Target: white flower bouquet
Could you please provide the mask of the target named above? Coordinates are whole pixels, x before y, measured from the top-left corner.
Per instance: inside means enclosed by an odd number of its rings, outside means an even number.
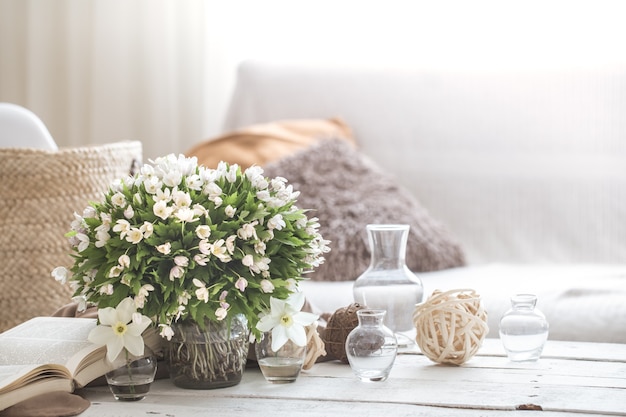
[[[262,314],[270,309],[270,298],[284,299],[297,290],[297,284],[308,271],[322,263],[329,244],[320,234],[317,218],[307,218],[307,211],[295,206],[298,194],[284,178],[266,179],[261,168],[254,166],[243,171],[238,166],[220,163],[216,170],[198,166],[196,158],[168,155],[145,164],[136,175],[116,181],[105,195],[103,201],[93,203],[80,215],[76,214],[69,233],[74,263],[69,272],[58,268],[53,274],[60,280],[69,282],[75,298],[84,308],[88,302],[101,308],[115,307],[128,296],[133,299],[138,312],[149,317],[159,325],[161,337],[172,338],[172,322],[191,318],[200,325],[208,321],[221,321],[232,315],[242,314],[248,320],[248,328],[257,336],[261,335],[256,326]]]

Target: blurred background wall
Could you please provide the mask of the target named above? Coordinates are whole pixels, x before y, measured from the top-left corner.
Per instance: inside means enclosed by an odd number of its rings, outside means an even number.
[[[235,79],[237,65],[244,59],[267,59],[301,63],[324,62],[345,66],[377,66],[426,67],[457,71],[566,67],[574,69],[613,66],[626,62],[625,2],[617,0],[549,0],[537,1],[479,0],[473,1],[363,0],[0,0],[0,100],[19,104],[33,110],[43,120],[60,146],[76,146],[130,139],[143,141],[145,159],[172,152],[183,152],[197,142],[219,134]]]

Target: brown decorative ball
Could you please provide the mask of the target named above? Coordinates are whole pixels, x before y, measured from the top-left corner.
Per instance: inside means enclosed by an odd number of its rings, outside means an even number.
[[[345,349],[345,343],[348,335],[358,324],[357,311],[366,307],[357,303],[353,303],[346,307],[341,308],[335,311],[329,318],[323,337],[324,342],[327,354],[331,357],[339,360],[344,363],[348,363],[348,360]]]

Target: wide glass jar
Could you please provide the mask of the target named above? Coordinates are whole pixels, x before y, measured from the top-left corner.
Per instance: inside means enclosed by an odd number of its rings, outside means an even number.
[[[247,360],[249,344],[247,321],[242,315],[235,315],[230,320],[218,321],[207,321],[205,328],[200,327],[194,320],[186,320],[182,322],[171,324],[175,334],[167,344],[170,378],[175,385],[182,388],[199,389],[209,389],[227,387],[235,385],[241,381]]]
[[[369,241],[371,258],[369,267],[356,279],[353,288],[353,295],[356,302],[370,309],[386,310],[386,324],[398,337],[400,344],[412,343],[415,329],[413,324],[412,315],[416,305],[422,301],[423,295],[422,280],[407,267],[405,260],[407,243],[409,231],[409,225],[395,224],[371,224],[366,226]]]
[[[511,297],[511,308],[505,313],[501,319],[499,329],[500,337],[507,355],[511,361],[535,361],[539,359],[548,338],[549,330],[549,325],[544,315],[540,310],[536,308],[537,299],[536,295],[530,294],[519,294]]]

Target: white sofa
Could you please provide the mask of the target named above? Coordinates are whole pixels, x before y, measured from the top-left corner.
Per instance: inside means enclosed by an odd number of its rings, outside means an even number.
[[[508,307],[510,295],[521,292],[535,293],[551,325],[550,339],[626,343],[626,66],[591,70],[555,69],[518,71],[355,68],[297,65],[252,61],[241,64],[224,131],[259,123],[287,119],[340,117],[351,127],[362,152],[388,171],[455,235],[466,254],[468,266],[420,274],[427,296],[435,289],[473,288],[481,295],[489,316],[490,337],[497,337],[499,319]],[[329,313],[352,302],[352,282],[305,282],[303,288],[315,309]]]

